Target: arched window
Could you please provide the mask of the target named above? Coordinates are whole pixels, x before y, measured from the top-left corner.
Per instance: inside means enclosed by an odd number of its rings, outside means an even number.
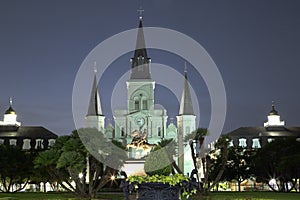
[[[158,135],[160,138],[161,134],[161,127],[158,127]]]
[[[11,139],[9,140],[10,144],[11,145],[16,146],[17,144],[17,140],[15,139]]]
[[[49,147],[54,145],[55,143],[55,139],[50,139],[48,140],[49,144],[48,147],[49,145]]]
[[[23,141],[23,145],[22,149],[27,150],[29,150],[31,148],[30,141],[32,140],[28,139],[24,139]]]
[[[143,107],[142,106],[143,110],[147,110],[148,108],[147,104],[147,100],[143,100],[142,102],[144,103],[142,105]]]
[[[267,139],[268,143],[272,143],[270,142],[274,141],[274,138],[269,138]]]
[[[36,142],[35,149],[43,149],[44,147],[43,143],[43,139],[36,139]]]
[[[122,127],[121,130],[121,136],[124,137],[125,135],[124,127]]]
[[[144,57],[140,56],[138,58],[138,71],[143,71],[143,67]]]
[[[252,148],[261,148],[260,142],[258,138],[254,138],[253,140],[252,138]]]
[[[244,138],[240,138],[239,141],[239,146],[242,147],[247,147],[247,140]]]
[[[139,106],[140,108],[139,104],[139,100],[135,100],[135,110],[139,110]]]
[[[186,127],[186,131],[185,134],[189,134],[190,132],[190,127],[188,127],[190,126]]]

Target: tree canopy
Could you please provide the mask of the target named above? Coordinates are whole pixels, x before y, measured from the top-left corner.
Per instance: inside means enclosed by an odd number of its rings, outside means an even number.
[[[126,154],[125,151],[118,151],[123,152],[116,155],[111,149],[120,147],[117,147],[122,145],[116,141],[107,143],[106,139],[103,133],[99,132],[95,129],[88,128],[86,129],[80,129],[77,131],[73,131],[72,135],[68,136],[62,136],[57,139],[55,144],[48,150],[40,153],[35,162],[35,168],[45,168],[49,169],[49,175],[56,179],[61,186],[67,190],[75,192],[82,197],[92,198],[95,197],[97,191],[107,184],[111,180],[111,176],[117,173],[118,169],[106,165],[100,158],[106,157],[113,161],[117,164],[117,168],[121,166],[126,158]],[[71,183],[74,182],[75,186]]]
[[[297,139],[292,137],[290,138],[286,138],[276,139],[272,142],[266,145],[262,148],[258,150],[255,159],[255,169],[254,173],[257,178],[257,181],[261,181],[268,184],[271,189],[275,191],[288,192],[295,188],[297,180],[299,180],[300,176],[300,142],[296,140]],[[275,183],[269,183],[272,178]]]
[[[16,192],[22,190],[26,185],[30,179],[30,177],[33,173],[32,154],[29,152],[22,151],[19,147],[11,145],[0,145],[0,182],[3,187],[1,189],[0,187],[0,191],[5,192]],[[23,183],[23,186],[21,186],[21,183]]]

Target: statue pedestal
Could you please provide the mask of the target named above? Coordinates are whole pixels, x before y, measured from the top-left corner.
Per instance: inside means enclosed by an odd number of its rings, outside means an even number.
[[[159,183],[143,183],[138,185],[137,196],[136,200],[180,200],[180,187],[178,186],[170,186],[169,184]]]
[[[126,172],[126,173],[128,176],[133,175],[145,176],[146,174],[144,170],[144,166],[145,160],[143,159],[128,159],[130,160],[126,160],[121,170],[122,171]]]

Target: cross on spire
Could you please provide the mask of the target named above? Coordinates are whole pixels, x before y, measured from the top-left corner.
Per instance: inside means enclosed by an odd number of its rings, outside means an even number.
[[[94,72],[96,75],[97,72],[96,61],[94,61]]]
[[[139,14],[139,18],[142,19],[142,15],[144,11],[144,8],[143,10],[141,5],[140,7],[137,11]]]
[[[273,100],[272,103],[272,110],[275,110],[275,104]]]
[[[185,60],[184,73],[185,79],[187,79],[187,62]]]

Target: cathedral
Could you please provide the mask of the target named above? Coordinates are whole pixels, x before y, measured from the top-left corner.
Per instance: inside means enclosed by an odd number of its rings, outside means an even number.
[[[95,128],[106,134],[107,137],[122,142],[125,146],[131,144],[136,135],[140,135],[145,140],[147,144],[156,144],[163,139],[173,139],[178,143],[176,160],[179,167],[185,174],[190,173],[193,168],[193,164],[189,147],[184,140],[185,136],[196,129],[196,117],[194,113],[188,81],[187,71],[185,65],[182,94],[180,105],[180,109],[177,116],[177,127],[174,123],[167,124],[168,117],[167,110],[154,108],[155,96],[155,81],[151,76],[151,59],[149,58],[145,42],[142,17],[140,16],[135,49],[133,55],[130,61],[131,70],[130,79],[126,81],[127,89],[127,109],[114,111],[114,126],[110,124],[105,126],[105,117],[102,112],[100,96],[98,90],[96,71],[95,72],[88,109],[86,117],[86,125],[90,128]],[[150,152],[137,148],[131,148],[130,151],[129,159],[138,160],[145,156]]]

